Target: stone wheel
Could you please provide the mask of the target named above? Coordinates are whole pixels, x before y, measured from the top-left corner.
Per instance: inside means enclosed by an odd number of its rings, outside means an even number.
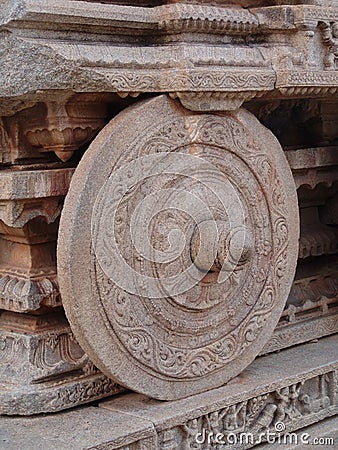
[[[298,214],[297,197],[292,175],[277,139],[246,110],[220,114],[199,114],[189,111],[167,96],[160,96],[130,107],[122,112],[101,131],[85,154],[75,172],[64,207],[60,226],[58,249],[58,274],[64,307],[75,335],[94,362],[104,373],[130,389],[164,400],[180,398],[220,386],[241,372],[256,357],[271,335],[283,310],[294,276],[298,250]]]

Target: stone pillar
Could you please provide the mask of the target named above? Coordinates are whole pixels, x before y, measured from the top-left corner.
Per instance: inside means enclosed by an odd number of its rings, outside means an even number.
[[[56,260],[56,243],[61,209],[74,171],[73,164],[57,163],[53,151],[65,161],[104,124],[105,107],[92,102],[89,109],[80,102],[71,107],[72,117],[68,116],[66,104],[53,105],[53,115],[50,111],[50,104],[40,103],[13,116],[3,118],[1,132],[2,169],[0,173],[0,308],[0,375],[2,383],[0,398],[0,412],[6,414],[30,414],[59,410],[104,397],[122,389],[102,374],[93,364],[77,342],[64,315],[57,277]],[[87,110],[95,111],[86,122]]]

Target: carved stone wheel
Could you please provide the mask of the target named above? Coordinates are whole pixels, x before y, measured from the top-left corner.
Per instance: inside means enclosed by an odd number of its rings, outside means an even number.
[[[160,96],[130,107],[119,114],[100,132],[87,151],[75,172],[63,211],[59,234],[58,255],[58,274],[64,306],[74,333],[85,350],[103,372],[124,386],[158,399],[176,399],[220,386],[241,372],[255,358],[271,335],[281,314],[293,280],[298,252],[298,214],[297,197],[292,175],[277,139],[246,110],[219,114],[199,114],[189,111],[167,96]]]

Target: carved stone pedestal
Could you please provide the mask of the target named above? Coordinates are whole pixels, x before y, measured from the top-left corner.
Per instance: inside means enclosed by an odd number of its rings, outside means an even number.
[[[121,391],[120,387],[99,372],[78,344],[71,331],[62,311],[36,315],[29,314],[21,315],[11,312],[1,312],[0,317],[0,348],[1,354],[0,377],[1,381],[0,398],[0,414],[22,414],[26,415],[60,410],[98,399]]]
[[[337,371],[338,366],[336,338],[332,336],[313,343],[304,344],[269,356],[257,358],[253,364],[226,386],[180,400],[163,402],[132,392],[99,403],[99,408],[83,407],[62,413],[33,418],[2,418],[4,430],[2,437],[2,447],[9,450],[20,448],[53,450],[56,446],[61,450],[72,449],[122,450],[216,448],[243,450],[265,441],[274,437],[275,447],[280,440],[288,449],[293,448],[296,431],[300,444],[311,444],[315,438],[336,438],[338,429],[336,420],[332,422],[324,420],[338,413]],[[334,448],[335,441],[331,441],[324,448]],[[318,423],[314,431],[309,425]],[[301,436],[308,441],[301,441]]]

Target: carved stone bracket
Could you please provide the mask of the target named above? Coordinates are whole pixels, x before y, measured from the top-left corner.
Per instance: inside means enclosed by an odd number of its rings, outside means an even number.
[[[202,112],[215,111],[226,111],[237,110],[246,101],[259,96],[259,93],[255,91],[248,91],[244,92],[179,92],[170,94],[171,98],[178,98],[181,102],[183,106],[190,110]]]
[[[74,152],[89,141],[104,125],[107,112],[107,103],[111,97],[108,93],[105,97],[99,94],[79,95],[67,92],[60,93],[46,93],[43,97],[40,92],[34,96],[35,100],[32,105],[26,105],[24,110],[21,105],[19,112],[8,117],[3,117],[0,123],[0,145],[3,149],[2,162],[6,164],[15,163],[26,163],[27,159],[34,160],[38,162],[54,162],[52,152],[64,162],[71,158]]]
[[[105,105],[100,102],[94,94],[85,101],[71,101],[67,98],[59,98],[56,100],[47,100],[45,105],[46,111],[44,119],[41,121],[32,117],[25,122],[23,134],[31,145],[38,148],[42,152],[53,152],[63,161],[67,161],[80,146],[88,142],[105,124],[106,110]]]

